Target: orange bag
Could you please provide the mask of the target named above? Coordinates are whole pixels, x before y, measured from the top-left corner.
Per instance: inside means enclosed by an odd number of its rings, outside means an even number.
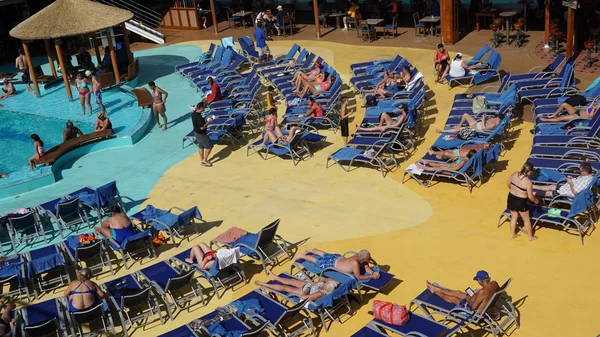
[[[388,302],[383,301],[375,300],[373,304],[373,314],[374,318],[382,321],[388,324],[399,325],[403,325],[407,323],[410,318],[409,312],[406,307]]]

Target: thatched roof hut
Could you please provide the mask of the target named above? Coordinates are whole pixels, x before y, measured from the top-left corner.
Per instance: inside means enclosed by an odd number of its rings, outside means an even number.
[[[53,39],[91,33],[115,26],[131,19],[133,15],[130,11],[86,0],[56,0],[56,1],[32,16],[15,27],[9,32],[10,36],[23,40],[36,40]]]

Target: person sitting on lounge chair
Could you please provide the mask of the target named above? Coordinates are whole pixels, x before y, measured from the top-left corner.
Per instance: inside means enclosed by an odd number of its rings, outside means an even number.
[[[567,177],[567,183],[558,188],[556,184],[544,185],[534,185],[535,194],[539,196],[554,197],[561,195],[573,198],[579,193],[588,187],[593,178],[593,173],[591,165],[588,163],[582,163],[579,168],[581,176],[575,178]]]
[[[462,53],[457,53],[455,57],[450,64],[450,66],[446,68],[445,72],[442,76],[442,80],[448,75],[453,78],[458,78],[466,76],[469,71],[469,67],[466,62],[462,58]]]
[[[78,128],[74,126],[72,121],[67,121],[66,124],[66,128],[63,132],[63,142],[64,142],[71,139],[76,138],[79,136],[83,136],[83,132]]]
[[[438,162],[434,162],[426,160],[422,160],[415,163],[416,167],[425,171],[429,171],[433,172],[441,170],[456,171],[460,170],[469,160],[469,159],[478,152],[475,150],[470,150],[465,157],[452,157],[449,162],[442,163]]]
[[[379,279],[380,273],[375,271],[368,265],[371,260],[371,256],[368,250],[362,250],[356,254],[349,257],[344,257],[339,254],[330,254],[317,249],[307,249],[304,254],[299,253],[295,256],[294,261],[301,259],[314,263],[318,267],[322,269],[329,268],[335,268],[343,272],[352,274],[359,280]],[[361,274],[361,270],[363,267],[367,274]]]
[[[336,80],[336,76],[332,75],[330,77],[328,72],[325,72],[322,77],[322,79],[320,82],[312,83],[306,80],[301,80],[301,85],[304,85],[303,89],[301,90],[298,89],[296,92],[300,98],[304,98],[304,97],[309,91],[313,95],[319,94],[328,91]]]
[[[3,81],[3,86],[2,90],[3,94],[0,95],[0,100],[5,99],[11,96],[16,94],[16,91],[14,86],[9,80],[5,78]]]
[[[450,150],[450,149],[436,151],[431,149],[427,151],[429,155],[433,155],[440,159],[448,160],[453,158],[462,157],[466,157],[470,151],[475,150],[476,152],[483,148],[487,152],[490,148],[490,144],[486,142],[487,143],[480,144],[466,145],[459,148]]]
[[[295,83],[295,88],[298,88],[299,84],[302,79],[310,81],[316,81],[317,78],[323,68],[323,65],[319,62],[314,62],[314,68],[308,72],[305,72],[301,70],[296,71],[294,74],[293,78],[288,82],[293,83]]]
[[[307,100],[308,104],[306,107],[310,108],[302,115],[298,115],[298,118],[294,119],[288,119],[285,121],[290,122],[298,122],[305,118],[310,116],[315,117],[320,117],[324,116],[324,110],[321,104],[315,101],[314,97],[309,97]]]
[[[190,257],[184,260],[192,265],[195,261],[201,269],[205,270],[209,270],[215,262],[217,256],[216,251],[211,249],[206,243],[202,242],[197,245],[193,246],[190,251]]]
[[[473,295],[471,296],[461,291],[453,290],[442,288],[427,281],[426,280],[426,285],[429,291],[443,299],[444,301],[458,305],[466,309],[478,311],[477,312],[481,314],[496,291],[500,288],[496,281],[492,281],[488,273],[483,270],[478,271],[473,279],[483,288],[475,290]]]
[[[0,321],[0,333],[2,333],[2,336],[9,337],[13,336],[12,332],[14,329],[14,322],[11,318],[11,313],[15,308],[15,303],[12,301],[8,301],[8,303],[0,303],[0,310],[1,314]]]
[[[400,115],[396,115],[391,113],[386,112],[381,114],[379,120],[379,125],[371,127],[357,127],[357,131],[384,131],[390,128],[400,127],[404,121],[407,115],[408,110],[408,106],[406,104],[402,104],[399,109],[400,109]]]
[[[259,281],[255,281],[256,285],[277,291],[282,291],[291,294],[299,296],[302,300],[307,299],[315,301],[334,291],[337,286],[337,282],[330,278],[319,278],[311,282],[300,280],[280,277],[271,274],[271,280],[281,283],[279,284],[271,284]]]
[[[120,244],[126,239],[131,236],[137,234],[129,217],[124,213],[123,213],[118,205],[116,205],[111,208],[112,215],[108,218],[102,222],[101,227],[94,227],[95,231],[103,235],[107,238],[109,238]]]
[[[383,98],[391,96],[399,91],[396,75],[392,71],[388,70],[384,72],[384,78],[372,89],[361,89],[360,92],[363,93],[373,93]]]
[[[104,298],[105,294],[97,284],[89,279],[93,276],[89,268],[83,268],[78,273],[78,279],[70,283],[65,291],[64,296],[68,297],[69,312],[78,312],[89,308],[99,303],[98,302],[99,298]]]
[[[587,99],[583,96],[577,95],[569,98],[557,108],[557,110],[551,115],[547,117],[541,117],[539,121],[546,122],[552,122],[569,121],[576,118],[580,117],[591,118],[597,113],[600,108],[600,102],[597,103],[598,97],[594,98],[594,99],[588,106],[583,109],[576,109],[575,106],[583,106],[587,104]],[[565,115],[559,115],[564,111],[568,113]]]
[[[477,132],[491,131],[500,124],[501,120],[499,117],[495,117],[487,118],[484,113],[482,117],[478,122],[474,117],[468,113],[464,113],[459,123],[454,127],[447,129],[442,130],[440,129],[436,129],[436,132],[441,133],[457,133],[466,128],[473,128]],[[468,126],[462,126],[467,122]]]

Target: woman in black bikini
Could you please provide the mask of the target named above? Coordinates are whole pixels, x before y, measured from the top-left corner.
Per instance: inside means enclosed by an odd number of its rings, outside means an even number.
[[[1,315],[0,320],[0,335],[7,337],[13,337],[12,331],[13,329],[10,314],[11,316],[11,311],[15,309],[15,305],[11,300],[7,303],[1,303],[0,306]]]
[[[519,216],[523,219],[524,227],[530,241],[536,240],[538,237],[534,236],[530,217],[528,200],[536,204],[539,202],[533,193],[533,185],[529,177],[534,169],[533,165],[527,161],[520,171],[512,174],[507,181],[507,187],[509,188],[509,192],[507,200],[507,207],[511,213],[511,223],[510,227],[511,233],[510,238],[512,239],[521,236],[516,233],[517,229],[517,221]]]

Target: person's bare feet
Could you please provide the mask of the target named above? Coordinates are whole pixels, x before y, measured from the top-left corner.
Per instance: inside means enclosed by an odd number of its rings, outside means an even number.
[[[443,130],[440,129],[436,129],[436,132],[439,133],[443,133]]]
[[[436,293],[437,289],[438,288],[433,285],[433,284],[428,281],[426,281],[426,286],[429,291],[434,294]]]
[[[529,236],[529,241],[534,241],[538,239],[538,237],[536,236],[531,236],[530,238]]]
[[[264,284],[266,283],[259,281],[255,281],[255,283],[254,281],[255,285],[260,286],[266,285]]]
[[[193,264],[193,260],[190,258],[185,258],[185,261],[188,263]]]
[[[166,131],[167,130],[167,126],[166,123],[162,129],[162,131]]]
[[[521,236],[519,235],[521,234],[512,234],[510,237],[510,239],[514,239]]]

